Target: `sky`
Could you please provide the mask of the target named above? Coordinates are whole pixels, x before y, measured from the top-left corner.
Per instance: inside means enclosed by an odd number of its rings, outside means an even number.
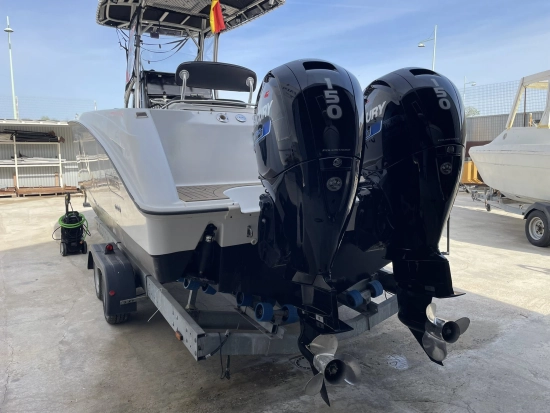
[[[384,1],[362,0],[287,0],[285,5],[237,29],[221,34],[218,60],[248,67],[256,72],[260,78],[272,68],[299,58],[320,58],[339,64],[355,74],[364,88],[378,77],[397,69],[412,66],[431,68],[433,42],[426,42],[426,48],[417,48],[418,42],[431,36],[437,23],[436,71],[448,77],[462,90],[464,76],[480,85],[515,80],[527,75],[550,69],[550,2],[546,0],[530,0],[527,8],[516,0],[472,0],[452,1],[446,0]],[[80,105],[88,107],[95,100],[98,109],[122,107],[125,81],[125,52],[119,48],[116,30],[95,24],[96,0],[0,0],[0,18],[10,17],[16,95],[20,98],[20,105],[46,105],[50,97],[54,105],[74,105],[77,113]],[[7,36],[4,32],[5,39],[0,42],[0,110],[11,105],[11,96]],[[183,54],[153,67],[158,70],[175,71],[179,63],[189,58]]]

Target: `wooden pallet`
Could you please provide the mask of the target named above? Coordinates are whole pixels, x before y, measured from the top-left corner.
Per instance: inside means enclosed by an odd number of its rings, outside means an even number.
[[[78,188],[71,186],[66,186],[62,187],[58,186],[52,187],[25,187],[17,188],[16,191],[17,196],[23,197],[27,196],[31,196],[62,195],[69,193],[74,193],[78,192]]]
[[[0,198],[9,197],[16,197],[17,195],[14,187],[6,187],[8,188],[4,188],[0,189]]]

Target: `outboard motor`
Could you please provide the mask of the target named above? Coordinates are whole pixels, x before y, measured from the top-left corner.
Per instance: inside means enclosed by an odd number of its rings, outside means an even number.
[[[260,198],[259,237],[259,250],[261,258],[270,266],[287,265],[287,276],[301,285],[302,297],[301,303],[302,321],[311,325],[316,333],[332,333],[351,329],[339,320],[335,290],[331,284],[331,267],[350,218],[360,174],[364,115],[360,84],[356,78],[340,66],[317,60],[297,60],[271,70],[264,78],[258,94],[255,122],[254,144],[260,177],[267,192]]]
[[[456,322],[445,322],[434,316],[435,306],[430,304],[433,297],[442,298],[455,296],[448,260],[439,252],[438,244],[457,192],[463,161],[465,137],[465,121],[463,104],[456,88],[448,79],[433,71],[419,68],[406,68],[391,73],[371,83],[364,91],[365,107],[365,145],[362,168],[362,187],[359,192],[360,203],[357,214],[355,228],[358,234],[358,245],[364,250],[379,244],[386,246],[386,258],[392,260],[399,305],[399,319],[409,327],[430,358],[439,364],[446,355],[445,342],[455,342],[468,326],[469,319],[461,319]]]

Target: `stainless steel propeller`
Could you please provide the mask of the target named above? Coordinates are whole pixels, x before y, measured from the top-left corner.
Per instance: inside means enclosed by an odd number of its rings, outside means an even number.
[[[432,303],[426,307],[426,315],[428,320],[425,327],[425,332],[422,338],[422,345],[427,354],[436,361],[441,362],[447,357],[447,343],[455,343],[461,335],[468,329],[470,322],[469,318],[464,317],[454,321],[447,321],[436,316],[436,305]]]
[[[309,380],[305,387],[305,394],[313,396],[320,392],[325,382],[332,385],[345,384],[354,385],[358,383],[360,378],[361,370],[359,363],[355,358],[348,354],[343,353],[336,355],[338,344],[337,336],[331,335],[320,335],[313,340],[308,347],[313,355],[313,365],[318,373]]]

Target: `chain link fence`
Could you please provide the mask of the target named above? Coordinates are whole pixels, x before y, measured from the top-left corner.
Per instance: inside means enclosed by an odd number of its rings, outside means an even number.
[[[92,111],[96,109],[95,101],[90,99],[75,99],[59,98],[41,97],[23,96],[16,98],[16,103],[19,120],[42,120],[65,121],[73,120],[79,115],[84,112]],[[14,117],[12,96],[0,96],[0,119],[13,119]]]
[[[463,98],[467,118],[467,129],[468,141],[489,141],[493,139],[505,129],[507,118],[515,98],[519,84],[519,80],[492,84],[474,86],[466,85],[462,90]],[[24,96],[17,98],[17,108],[20,120],[43,120],[68,121],[76,118],[80,113],[96,110],[95,101],[90,99],[74,99]],[[546,105],[547,91],[543,89],[529,89],[522,95],[515,121],[513,126],[522,126],[530,121],[535,122],[540,119]],[[13,105],[11,96],[0,96],[0,119],[13,119]]]
[[[506,128],[506,122],[513,105],[520,82],[519,80],[499,83],[475,86],[465,86],[462,92],[466,115],[467,140],[471,142],[485,142],[493,140]],[[546,105],[547,89],[534,89],[528,88],[522,93],[520,102],[513,126],[527,126],[531,123],[540,120]]]

